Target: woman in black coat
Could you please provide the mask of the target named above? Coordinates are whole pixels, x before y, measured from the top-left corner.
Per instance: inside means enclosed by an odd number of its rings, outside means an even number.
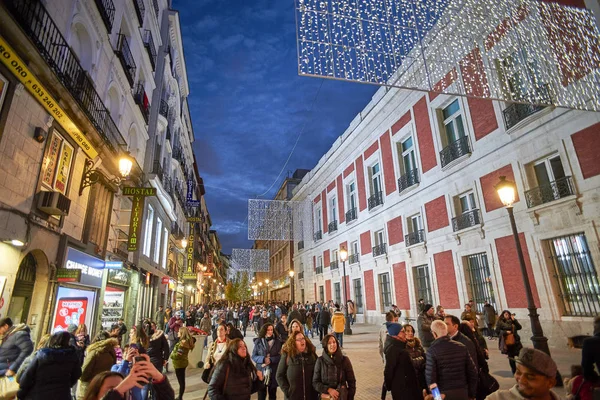
[[[279,386],[283,392],[286,400],[313,400],[318,399],[319,395],[314,388],[312,384],[312,379],[317,358],[315,347],[302,332],[294,332],[287,340],[282,349],[282,358],[279,363],[276,376]]]
[[[277,391],[277,382],[275,376],[281,356],[282,344],[275,333],[274,324],[268,323],[261,327],[258,337],[254,341],[254,347],[252,355],[252,359],[256,364],[256,368],[263,373],[265,380],[265,387],[258,392],[258,400],[266,400],[268,391],[269,400],[275,400]]]
[[[66,330],[52,335],[48,343],[48,347],[40,349],[31,363],[20,379],[20,387],[17,396],[19,399],[44,400],[50,399],[63,400],[71,400],[71,388],[77,381],[81,375],[82,371],[79,358],[75,349],[69,345],[71,336]]]
[[[520,324],[509,310],[504,310],[496,323],[496,332],[499,337],[499,348],[502,353],[507,355],[509,359],[509,362],[513,375],[516,371],[516,364],[513,360],[519,353],[522,347],[521,341],[517,331],[523,329]],[[510,334],[514,334],[514,344],[510,345],[506,343],[507,338]]]
[[[169,358],[170,350],[168,341],[163,331],[155,328],[155,333],[151,336],[148,347],[147,352],[149,356],[152,363],[158,371],[162,371],[164,366]]]
[[[211,400],[249,400],[252,394],[260,390],[263,386],[263,374],[255,368],[253,364],[244,341],[240,339],[234,339],[228,343],[226,352],[216,365],[211,378],[208,388],[208,395]]]
[[[328,394],[335,397],[339,396],[339,388],[344,385],[348,391],[348,400],[353,400],[356,392],[356,381],[351,362],[348,357],[343,355],[338,342],[334,335],[329,334],[324,337],[322,342],[323,350],[322,356],[318,358],[315,367],[313,378],[313,386],[320,394]]]

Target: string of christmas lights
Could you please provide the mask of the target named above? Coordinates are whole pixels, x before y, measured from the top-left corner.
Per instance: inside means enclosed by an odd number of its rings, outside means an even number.
[[[269,272],[269,249],[240,249],[234,248],[232,250],[230,271],[241,272]]]
[[[304,240],[305,237],[311,237],[312,221],[312,211],[310,201],[293,201],[250,199],[248,202],[248,240],[273,240],[296,241]]]

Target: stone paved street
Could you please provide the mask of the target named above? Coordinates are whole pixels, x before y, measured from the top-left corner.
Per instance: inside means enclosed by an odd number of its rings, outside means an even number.
[[[350,356],[357,378],[357,391],[356,400],[378,400],[383,379],[383,366],[378,353],[378,336],[379,326],[358,324],[353,326],[354,335],[344,337],[346,355]],[[489,363],[491,372],[498,380],[502,388],[510,388],[514,382],[506,357],[497,350],[497,341],[488,341],[488,346],[491,350]],[[574,349],[568,349],[565,344],[564,348],[551,348],[553,357],[558,363],[559,369],[564,376],[569,375],[570,365],[580,363],[581,351]],[[206,390],[207,385],[200,378],[202,369],[187,369],[186,393],[184,399],[189,400],[202,398]],[[251,353],[253,346],[254,333],[249,331],[246,341]],[[178,387],[175,376],[172,372],[167,375],[177,393]],[[317,348],[318,356],[323,350],[317,340],[313,342]],[[556,392],[564,399],[564,391],[557,387]],[[283,394],[278,391],[278,399],[283,399]],[[388,394],[388,400],[392,395]]]

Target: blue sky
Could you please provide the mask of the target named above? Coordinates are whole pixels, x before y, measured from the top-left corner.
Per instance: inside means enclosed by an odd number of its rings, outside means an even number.
[[[206,198],[214,229],[218,231],[224,253],[230,253],[232,248],[249,248],[252,243],[247,240],[247,225],[243,223],[247,215],[247,201],[269,188],[282,168],[303,125],[307,125],[284,174],[264,198],[273,198],[287,172],[300,168],[311,169],[370,100],[378,87],[353,83],[325,80],[312,110],[308,111],[322,82],[321,78],[298,77],[294,8],[294,0],[174,0],[173,8],[179,10],[190,89],[189,100],[196,140],[194,147],[200,172],[206,185]]]

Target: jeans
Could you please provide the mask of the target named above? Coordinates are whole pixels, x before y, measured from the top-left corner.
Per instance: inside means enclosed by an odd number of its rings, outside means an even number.
[[[338,341],[341,348],[342,346],[343,348],[343,332],[339,333],[335,332],[334,335]]]
[[[324,337],[327,333],[327,329],[328,327],[324,325],[320,325],[319,328],[319,336],[321,341],[322,341]]]
[[[276,400],[277,390],[277,386],[273,386],[269,385],[268,387],[264,387],[264,388],[258,391],[258,400],[267,400],[267,392],[268,394],[268,399],[271,400]],[[275,377],[271,377],[272,380]]]
[[[176,368],[175,371],[176,377],[179,384],[179,395],[178,399],[180,400],[183,399],[183,395],[185,392],[185,374],[186,368]]]

